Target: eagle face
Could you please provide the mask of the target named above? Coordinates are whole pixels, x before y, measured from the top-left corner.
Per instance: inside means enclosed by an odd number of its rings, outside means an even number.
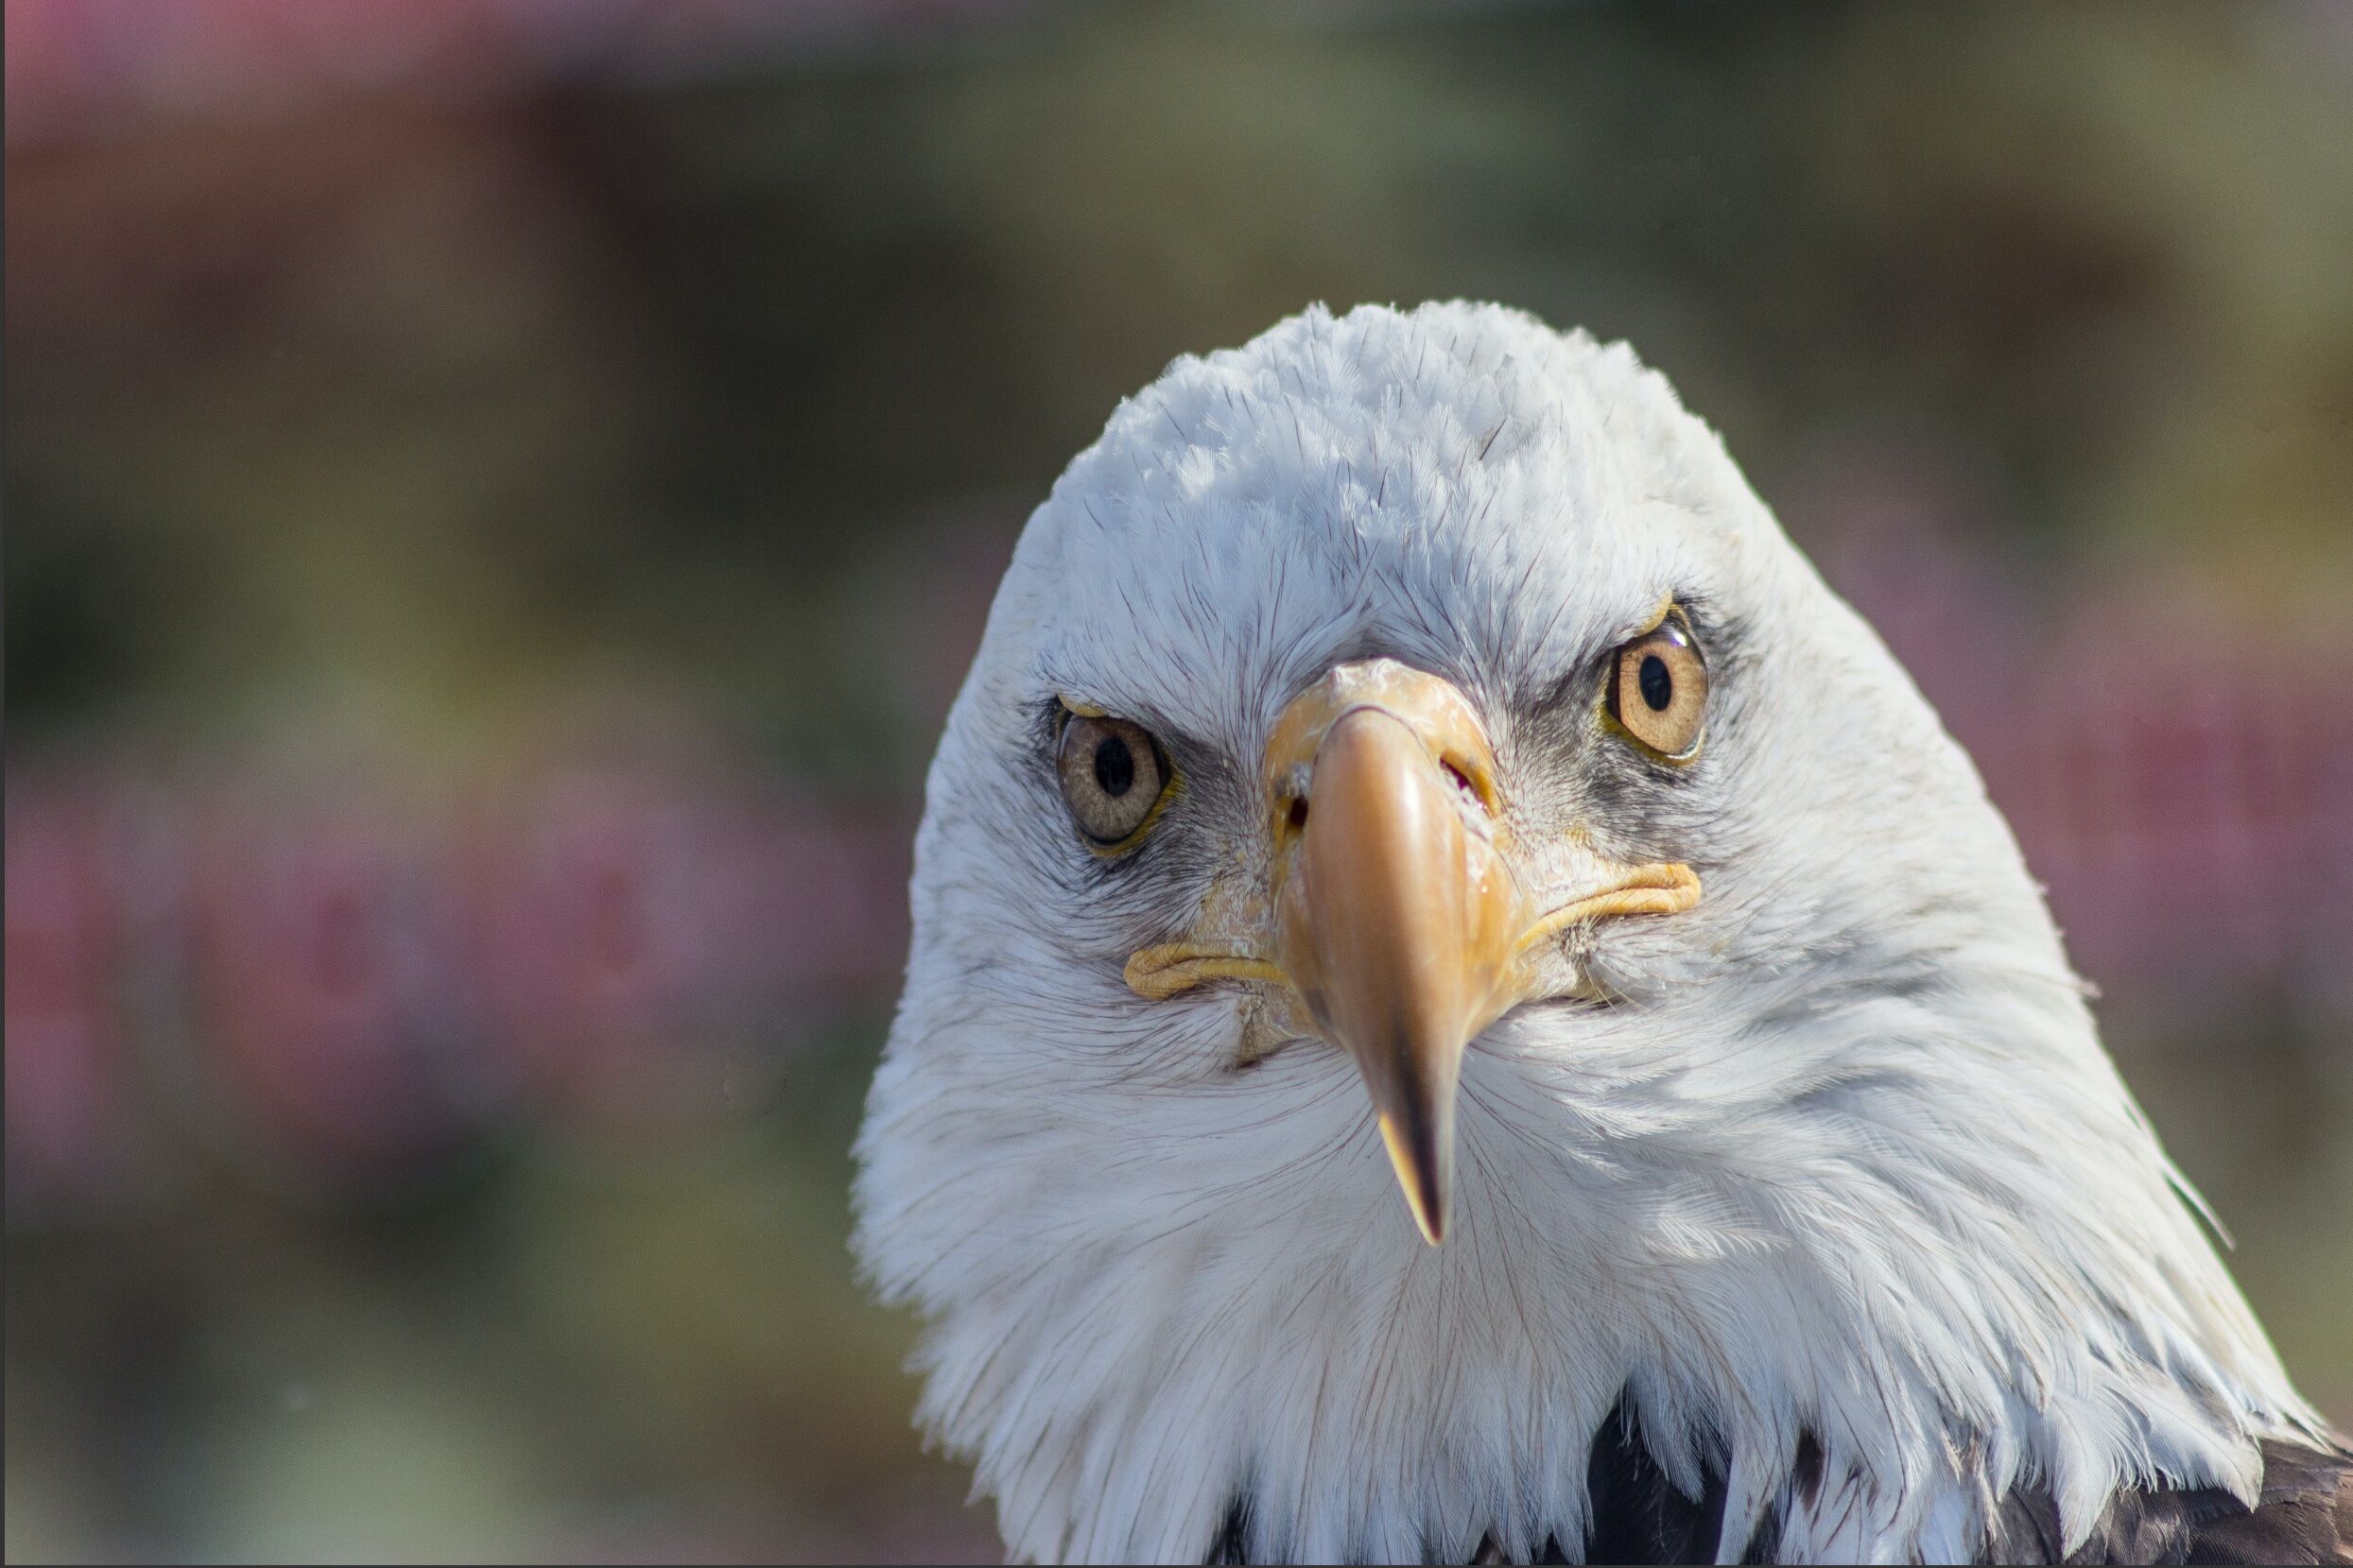
[[[2077,1543],[2119,1488],[2161,1479],[2255,1496],[2263,1439],[2316,1430],[2186,1207],[2170,1166],[2102,1053],[2039,896],[1973,770],[1881,645],[1794,551],[1715,439],[1632,354],[1490,306],[1295,317],[1239,351],[1177,362],[1076,459],[1026,528],[929,778],[908,985],[860,1141],[858,1250],[881,1292],[926,1316],[924,1424],[976,1467],[1016,1555],[1043,1558],[1463,1559],[1578,1550],[1593,1520],[1588,1459],[1613,1413],[1675,1490],[1723,1498],[1717,1548],[1739,1556],[1767,1530],[1784,1556],[1975,1556],[2018,1487],[2040,1486]]]

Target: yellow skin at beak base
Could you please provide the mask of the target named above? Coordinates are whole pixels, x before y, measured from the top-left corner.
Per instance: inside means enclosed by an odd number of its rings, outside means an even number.
[[[1467,1042],[1536,991],[1535,955],[1577,922],[1612,915],[1679,912],[1699,901],[1699,879],[1687,866],[1603,867],[1606,884],[1547,912],[1531,911],[1498,813],[1493,751],[1468,700],[1446,681],[1387,660],[1339,666],[1285,709],[1269,742],[1265,771],[1276,854],[1271,898],[1221,899],[1223,919],[1204,919],[1199,938],[1137,951],[1124,974],[1137,994],[1158,1001],[1216,978],[1276,986],[1323,1037],[1349,1053],[1362,1073],[1387,1151],[1421,1234],[1434,1246],[1447,1232],[1456,1084]]]

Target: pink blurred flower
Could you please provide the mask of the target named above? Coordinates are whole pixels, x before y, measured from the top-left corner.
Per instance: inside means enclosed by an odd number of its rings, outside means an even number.
[[[613,769],[559,772],[487,815],[469,834],[461,866],[474,957],[499,1047],[525,1098],[579,1129],[642,1133],[714,1115],[722,1100],[756,1101],[814,1014],[863,998],[879,1003],[903,954],[903,938],[875,885],[873,851],[787,799],[754,801],[722,779]]]
[[[10,1215],[39,1216],[78,1208],[98,1195],[122,1174],[130,1117],[130,1063],[118,988],[122,915],[106,853],[109,819],[106,804],[87,781],[53,778],[24,784],[12,776],[6,801],[5,985],[6,1188]]]
[[[462,988],[452,983],[455,931],[427,874],[432,865],[422,834],[365,792],[282,800],[268,786],[226,792],[203,814],[191,854],[189,918],[192,1008],[205,1060],[215,1071],[212,1129],[239,1152],[266,1163],[292,1160],[303,1173],[337,1179],[395,1178],[429,1168],[455,1146],[478,1112],[468,1057],[476,1048]]]

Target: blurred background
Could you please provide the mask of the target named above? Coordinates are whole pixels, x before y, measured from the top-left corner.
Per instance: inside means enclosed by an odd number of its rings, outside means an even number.
[[[10,1],[6,10],[6,1549],[21,1558],[988,1559],[994,1523],[909,1430],[908,1323],[863,1303],[845,1251],[847,1152],[905,951],[903,891],[923,767],[1023,517],[1114,406],[1179,352],[1236,344],[1306,303],[1487,296],[1634,342],[1718,428],[1800,543],[1883,629],[1978,760],[2050,891],[2127,1077],[2239,1242],[2234,1266],[2303,1385],[2340,1423],[2353,1421],[2353,7],[2315,4],[1924,8],[1310,3],[1187,9],[941,0]]]

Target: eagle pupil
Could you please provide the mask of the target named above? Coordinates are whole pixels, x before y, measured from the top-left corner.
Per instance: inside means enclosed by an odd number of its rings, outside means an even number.
[[[1133,784],[1135,771],[1133,754],[1124,739],[1113,735],[1101,741],[1094,753],[1094,774],[1099,786],[1106,796],[1115,799],[1124,796]]]
[[[1638,671],[1638,684],[1644,701],[1653,712],[1664,712],[1672,699],[1672,681],[1666,663],[1659,655],[1652,654],[1643,659]]]

